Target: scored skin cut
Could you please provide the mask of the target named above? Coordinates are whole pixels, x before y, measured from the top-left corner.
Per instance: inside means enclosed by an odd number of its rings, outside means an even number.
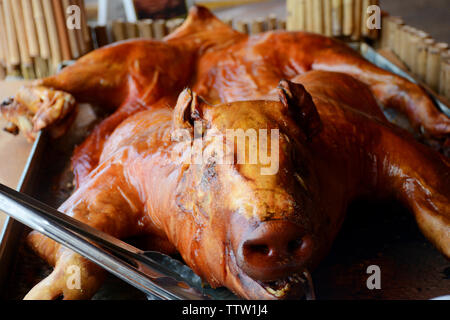
[[[315,248],[298,269],[313,269],[327,253],[342,223],[349,201],[360,195],[395,196],[412,210],[422,231],[445,255],[449,257],[449,168],[447,159],[411,138],[409,134],[387,123],[374,98],[386,106],[405,112],[415,128],[423,126],[429,135],[446,139],[450,131],[449,119],[437,111],[422,89],[404,79],[376,67],[338,41],[307,33],[272,32],[250,37],[234,31],[211,15],[206,9],[198,7],[192,10],[185,24],[162,42],[141,40],[123,42],[94,51],[53,77],[37,81],[34,86],[23,88],[14,101],[1,107],[1,113],[13,123],[24,109],[35,117],[35,100],[29,98],[37,87],[69,94],[79,102],[93,102],[114,112],[75,151],[73,159],[77,190],[59,209],[90,225],[120,238],[149,233],[162,242],[168,240],[196,272],[214,286],[224,285],[245,298],[287,298],[289,294],[277,296],[276,288],[267,288],[248,274],[267,274],[274,270],[272,265],[247,265],[235,256],[245,239],[257,226],[269,221],[288,221],[300,226]],[[175,127],[190,128],[187,124],[196,118],[203,121],[208,129],[216,128],[219,132],[225,128],[280,128],[280,171],[273,177],[261,177],[258,165],[223,166],[182,166],[174,164],[168,155],[175,145],[169,138]],[[28,243],[55,268],[54,272],[31,291],[27,298],[55,298],[62,294],[67,299],[89,298],[101,283],[103,272],[93,264],[37,233],[31,233]],[[64,287],[65,267],[72,264],[83,266],[83,291],[73,291]],[[193,87],[192,92],[186,90],[177,101],[178,93],[186,86]],[[59,104],[61,112],[70,113],[70,106]],[[289,281],[290,292],[296,292],[295,281]],[[50,113],[52,118],[60,120],[58,113]],[[196,94],[205,98],[211,105],[204,103]],[[191,118],[186,110],[197,111]],[[279,83],[284,77],[293,81]],[[287,278],[297,273],[289,271]],[[329,70],[341,73],[310,70]]]

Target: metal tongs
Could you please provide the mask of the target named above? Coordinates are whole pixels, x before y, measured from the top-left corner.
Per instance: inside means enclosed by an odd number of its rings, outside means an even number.
[[[145,293],[152,299],[165,300],[208,300],[212,298],[189,285],[176,273],[158,263],[155,259],[163,255],[157,252],[145,251],[140,250],[103,232],[95,229],[60,212],[22,193],[0,184],[0,209],[13,218],[54,240],[94,262],[109,272]]]

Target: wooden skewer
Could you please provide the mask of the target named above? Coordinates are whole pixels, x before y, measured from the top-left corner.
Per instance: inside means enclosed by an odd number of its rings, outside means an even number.
[[[52,0],[42,0],[45,18],[47,25],[47,31],[49,38],[49,42],[50,44],[52,65],[50,69],[50,74],[54,74],[56,71],[59,65],[62,61],[62,58],[60,44],[58,37],[57,28],[54,14],[52,6]]]
[[[50,53],[50,46],[48,37],[46,24],[43,10],[41,0],[32,0],[32,6],[35,25],[36,25],[38,41],[39,45],[40,57],[44,59],[49,59],[51,54]]]
[[[363,1],[361,0],[354,0],[354,28],[353,32],[352,39],[358,41],[361,39],[362,31],[362,23],[364,15],[363,14]]]
[[[138,33],[137,24],[134,22],[127,22],[125,23],[126,37],[127,39],[138,38]]]
[[[276,30],[277,22],[277,18],[275,14],[271,14],[267,17],[266,22],[266,26],[268,31],[275,30]]]
[[[331,37],[333,34],[333,26],[332,7],[332,0],[323,0],[323,10],[324,30],[324,35]]]
[[[426,82],[433,90],[438,91],[439,89],[440,69],[441,57],[441,53],[448,48],[448,45],[444,43],[437,43],[428,48],[427,65]]]
[[[343,35],[346,36],[350,36],[353,34],[354,26],[354,0],[344,0],[343,3]]]
[[[150,39],[154,37],[153,30],[153,20],[151,19],[145,19],[147,20],[142,20],[138,22],[139,36],[143,38],[148,38]]]
[[[23,15],[26,33],[28,47],[29,49],[29,53],[31,57],[36,57],[40,55],[39,45],[37,39],[35,23],[34,23],[32,7],[31,0],[21,0],[22,5]]]
[[[80,57],[80,49],[76,34],[78,30],[74,29],[67,28],[67,34],[71,52],[71,58],[76,59]],[[67,13],[67,8],[69,8],[72,4],[70,0],[63,0],[62,3],[63,11],[63,15],[66,19],[68,18]]]
[[[164,38],[167,34],[167,28],[166,23],[164,20],[158,19],[159,20],[155,20],[153,25],[154,29],[153,28],[155,39],[160,39]]]
[[[6,30],[8,45],[8,53],[9,69],[15,69],[20,63],[20,59],[21,59],[18,45],[16,32],[14,24],[13,11],[12,6],[12,2],[17,0],[3,0],[4,20],[6,26]]]
[[[253,20],[251,24],[251,34],[256,34],[264,32],[264,21],[262,18],[258,18],[254,20]]]
[[[333,31],[333,36],[342,36],[343,18],[343,0],[332,0],[332,11]]]
[[[58,37],[60,43],[62,55],[62,59],[65,61],[67,60],[71,60],[72,58],[69,40],[67,30],[66,23],[65,14],[63,10],[62,4],[60,0],[52,0],[53,8],[56,21]]]

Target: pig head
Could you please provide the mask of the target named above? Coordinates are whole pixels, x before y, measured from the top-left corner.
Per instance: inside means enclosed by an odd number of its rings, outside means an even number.
[[[311,97],[300,84],[282,81],[279,88],[279,101],[246,101],[214,106],[210,106],[194,93],[186,90],[181,94],[174,112],[173,137],[175,141],[173,161],[183,161],[183,171],[175,192],[176,211],[189,214],[189,218],[184,214],[177,214],[180,219],[175,222],[178,226],[169,237],[190,266],[213,286],[226,286],[243,297],[255,299],[275,299],[301,296],[304,284],[304,273],[318,261],[322,246],[321,241],[316,235],[324,220],[320,205],[314,163],[308,153],[308,144],[321,129],[321,122]]]

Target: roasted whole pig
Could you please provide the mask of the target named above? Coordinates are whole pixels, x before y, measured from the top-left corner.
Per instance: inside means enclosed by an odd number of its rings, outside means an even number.
[[[327,253],[343,222],[348,204],[358,196],[395,197],[409,207],[423,233],[445,256],[450,257],[450,174],[448,158],[415,140],[412,135],[387,121],[378,104],[401,111],[406,114],[414,128],[433,138],[445,141],[450,133],[450,119],[437,110],[427,95],[419,86],[370,64],[343,43],[322,36],[300,32],[270,32],[250,37],[232,30],[203,8],[195,6],[184,25],[162,41],[134,40],[123,42],[94,51],[60,73],[23,88],[11,99],[2,104],[0,113],[31,139],[39,129],[47,128],[61,130],[73,118],[76,102],[92,102],[112,112],[74,152],[73,164],[76,180],[76,191],[59,209],[66,214],[119,238],[141,235],[152,236],[152,248],[169,253],[179,252],[186,263],[213,287],[225,286],[242,297],[252,299],[280,299],[301,297],[303,272],[314,268]],[[27,241],[38,254],[55,267],[53,272],[29,292],[26,299],[83,299],[91,297],[101,285],[104,273],[97,265],[33,231]],[[256,149],[258,162],[250,163],[243,161],[219,162],[212,138],[223,141],[228,130],[278,132],[278,139],[265,144],[270,158],[277,154],[276,170],[267,175],[262,173],[274,163],[262,162],[262,149]],[[81,266],[82,288],[78,290],[66,288],[66,268],[72,265]],[[198,162],[188,161],[199,139],[203,158]],[[251,158],[250,144],[237,145],[232,154],[244,154]]]

